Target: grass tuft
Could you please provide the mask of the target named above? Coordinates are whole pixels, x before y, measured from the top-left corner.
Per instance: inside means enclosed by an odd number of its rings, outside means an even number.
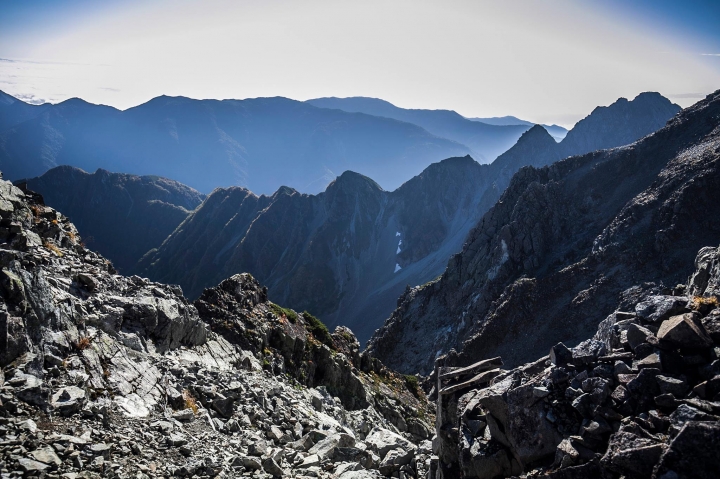
[[[319,319],[305,310],[302,314],[308,330],[317,340],[333,349],[334,347],[334,343],[331,335],[325,324]]]
[[[50,242],[46,241],[43,245],[45,248],[51,251],[56,255],[61,258],[63,255],[62,251],[54,244]]]
[[[289,320],[293,324],[297,322],[298,315],[292,309],[284,308],[274,303],[269,302],[269,306],[273,313],[280,317],[283,317]]]
[[[91,340],[88,336],[84,336],[80,338],[79,339],[75,345],[76,349],[80,350],[84,350],[89,348],[91,344]]]
[[[192,410],[194,414],[198,414],[199,407],[196,399],[187,388],[182,392],[182,396],[185,404],[185,408],[188,408]]]
[[[698,310],[705,306],[708,306],[712,308],[717,308],[720,303],[717,296],[712,296],[704,297],[698,296],[694,296],[691,303],[691,308],[694,310]]]

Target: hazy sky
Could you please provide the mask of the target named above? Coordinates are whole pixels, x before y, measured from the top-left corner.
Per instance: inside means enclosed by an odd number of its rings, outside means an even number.
[[[466,116],[514,115],[536,122],[553,122],[569,126],[589,113],[595,105],[606,105],[621,96],[632,98],[642,91],[658,91],[684,107],[720,87],[720,1],[611,0],[597,1],[452,1],[385,0],[229,1],[0,0],[0,90],[28,100],[58,102],[74,96],[124,109],[162,94],[204,98],[246,98],[264,96],[283,96],[300,100],[323,96],[369,96],[382,98],[404,108],[451,108]]]

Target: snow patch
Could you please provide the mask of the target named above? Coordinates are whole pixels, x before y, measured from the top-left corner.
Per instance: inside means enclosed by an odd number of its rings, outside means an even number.
[[[396,254],[399,254],[401,251],[402,240],[400,240],[398,244]]]
[[[400,232],[396,232],[396,237],[400,237],[401,235],[401,233]]]
[[[488,280],[492,280],[496,277],[499,272],[500,268],[509,258],[508,250],[506,242],[503,240],[501,240],[501,246],[502,254],[500,259],[498,263],[487,271],[487,276]]]
[[[400,265],[396,263],[396,264],[395,268],[394,273],[396,273],[402,269]]]

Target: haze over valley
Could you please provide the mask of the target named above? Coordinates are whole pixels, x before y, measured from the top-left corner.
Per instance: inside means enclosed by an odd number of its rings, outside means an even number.
[[[495,479],[715,479],[720,468],[720,39],[720,7],[711,2],[537,2],[405,1],[330,2],[326,0],[98,2],[84,0],[29,2],[10,0],[0,8],[0,478],[149,478]]]

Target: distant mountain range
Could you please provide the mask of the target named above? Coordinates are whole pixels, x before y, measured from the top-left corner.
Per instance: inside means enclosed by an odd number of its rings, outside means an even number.
[[[91,171],[100,168],[118,172],[169,177],[206,193],[217,187],[241,185],[259,193],[271,193],[283,184],[305,192],[320,192],[341,172],[350,169],[372,176],[385,188],[394,189],[433,162],[452,156],[469,154],[468,146],[434,135],[416,125],[368,115],[318,108],[306,103],[283,98],[261,98],[245,100],[196,100],[180,97],[159,97],[139,106],[122,111],[110,107],[91,104],[79,99],[71,99],[55,105],[29,105],[1,93],[0,112],[2,128],[0,132],[0,167],[7,178],[15,180],[39,175],[56,165],[67,164]]]
[[[341,110],[347,112],[368,114],[373,116],[389,118],[418,125],[434,135],[452,140],[467,146],[470,150],[470,154],[481,163],[489,163],[515,143],[522,133],[531,127],[532,123],[508,125],[491,125],[479,122],[475,122],[465,118],[454,111],[446,110],[404,109],[380,99],[365,97],[351,97],[345,98],[328,97],[309,100],[306,102],[318,107]]]
[[[348,171],[333,181],[323,193],[311,196],[286,187],[267,197],[239,187],[215,189],[196,210],[188,214],[165,240],[153,239],[152,249],[130,271],[160,281],[180,284],[188,296],[197,297],[203,289],[237,272],[250,272],[269,288],[270,299],[295,309],[312,311],[330,325],[348,325],[364,342],[396,306],[397,297],[409,286],[426,283],[442,273],[452,255],[461,250],[470,230],[498,200],[516,172],[526,165],[545,166],[569,155],[585,153],[607,145],[619,147],[661,127],[680,109],[658,94],[647,93],[631,101],[622,99],[607,107],[599,108],[578,124],[563,142],[557,143],[542,126],[534,126],[524,133],[517,144],[489,165],[481,165],[468,156],[451,158],[431,166],[392,192],[384,191],[374,180]],[[107,198],[91,216],[103,217],[102,208],[123,211],[128,206],[116,207],[112,203],[127,191],[132,199],[141,195],[128,188],[116,188],[114,195],[89,194],[98,188],[71,169],[59,169],[29,183],[55,206],[58,195],[78,198],[65,200],[64,213],[77,222],[82,236],[95,235],[93,222],[82,223],[75,219],[87,214],[84,198]],[[101,227],[117,237],[133,241],[121,220]],[[148,213],[147,218],[135,220],[140,224],[151,224],[155,213]],[[114,251],[100,249],[111,259],[118,257]],[[132,185],[145,184],[138,178]],[[178,200],[162,200],[177,205]]]
[[[472,118],[468,118],[469,120],[497,126],[526,126],[530,127],[534,125],[534,123],[512,116],[502,116],[504,117]],[[552,125],[542,124],[543,127],[559,142],[565,137],[568,131],[567,129],[561,126],[553,124]]]

